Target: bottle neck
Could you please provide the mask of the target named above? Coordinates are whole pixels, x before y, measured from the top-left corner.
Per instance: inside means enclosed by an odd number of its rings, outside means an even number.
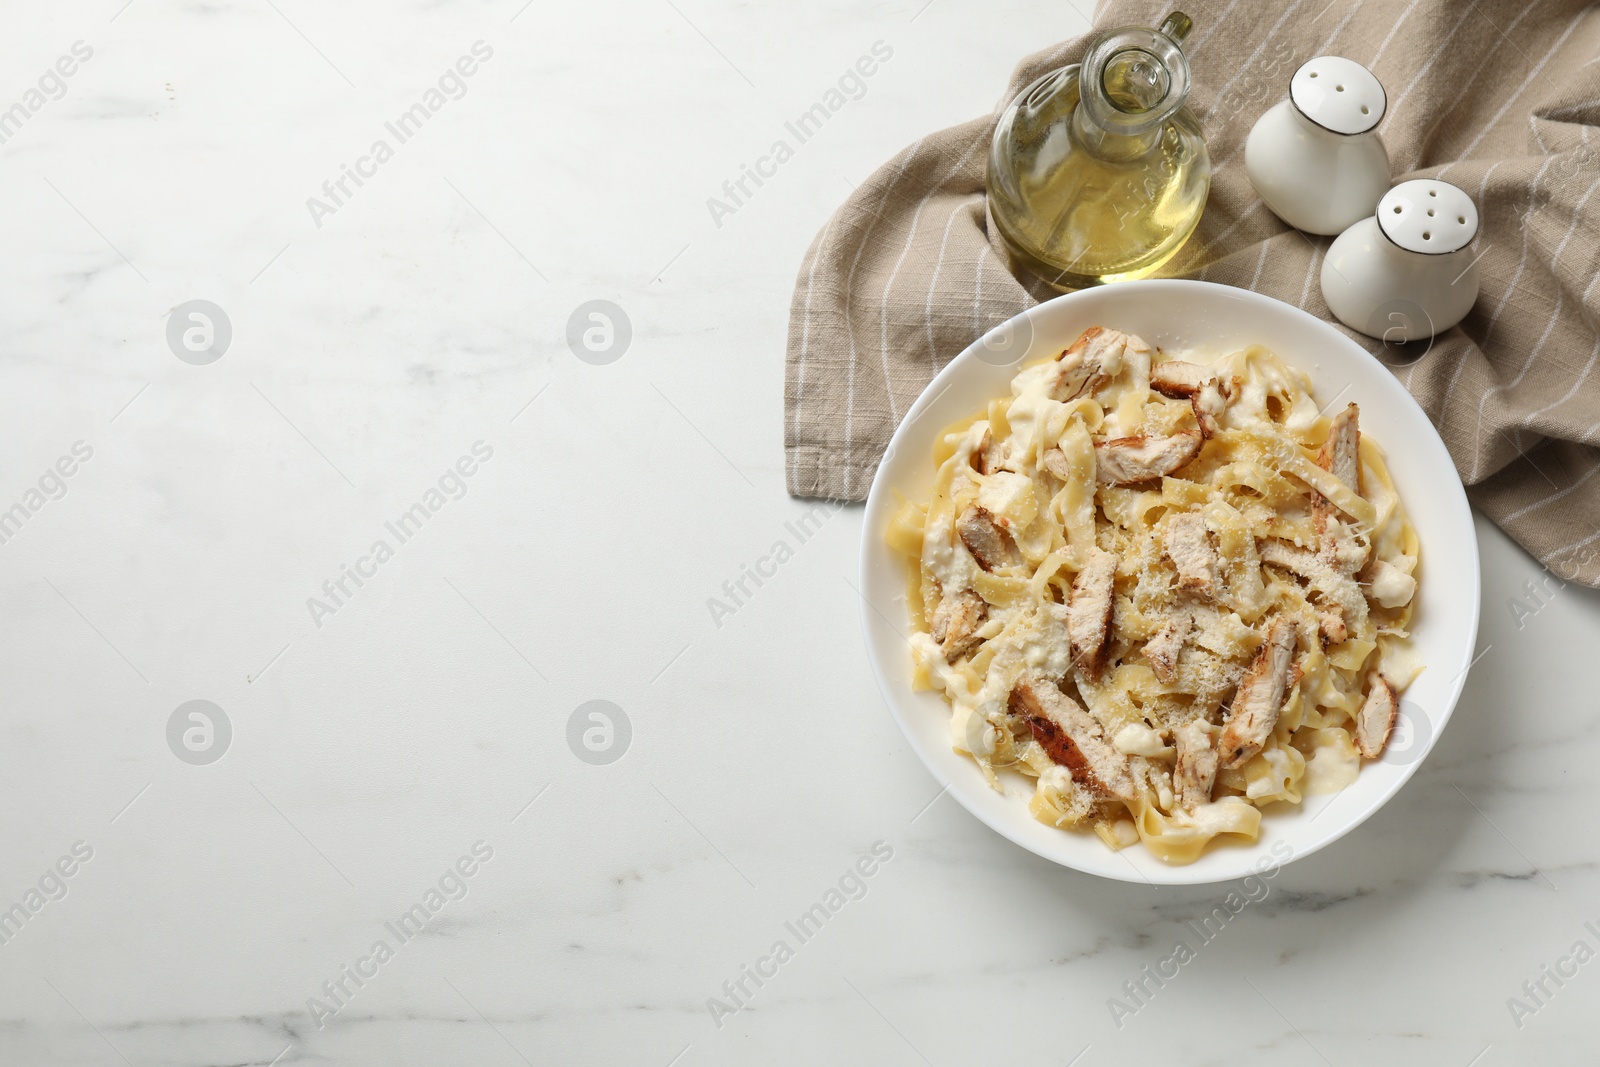
[[[1191,26],[1187,16],[1174,12],[1158,31],[1143,27],[1125,27],[1107,32],[1092,46],[1079,71],[1080,101],[1073,119],[1074,136],[1085,149],[1109,160],[1133,158],[1147,151],[1159,138],[1162,125],[1184,105],[1190,86],[1190,71],[1178,43]]]
[[[1089,109],[1080,104],[1072,118],[1072,136],[1076,146],[1102,160],[1114,163],[1129,162],[1144,156],[1155,146],[1161,135],[1161,126],[1134,133],[1125,133],[1098,123],[1092,118]]]

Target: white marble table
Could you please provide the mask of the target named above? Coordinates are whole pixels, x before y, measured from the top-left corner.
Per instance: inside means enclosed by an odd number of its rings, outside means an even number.
[[[0,233],[0,591],[0,910],[0,1015],[0,1063],[9,1065],[454,1064],[1444,1064],[1592,1063],[1600,963],[1561,963],[1578,940],[1600,948],[1594,661],[1600,596],[1572,587],[1526,596],[1537,565],[1484,525],[1484,654],[1447,736],[1414,781],[1361,831],[1283,873],[1203,945],[1195,931],[1226,887],[1155,891],[1059,870],[1004,842],[939,794],[884,712],[863,659],[852,587],[860,509],[818,513],[804,539],[790,529],[809,509],[782,493],[780,410],[787,294],[804,247],[851,183],[917,135],[987,110],[1017,57],[1086,24],[1067,3],[746,5],[695,0],[310,4],[307,0],[99,0],[10,7],[0,39],[0,185],[8,209]],[[892,54],[790,159],[760,161],[875,43]],[[624,308],[632,341],[597,355],[581,361],[566,342],[568,317],[596,299]],[[729,615],[707,605],[782,539],[794,552]],[[787,927],[842,883],[852,898],[804,942]],[[1145,978],[1182,938],[1199,951],[1162,986]],[[611,702],[613,733],[582,738],[594,700]]]

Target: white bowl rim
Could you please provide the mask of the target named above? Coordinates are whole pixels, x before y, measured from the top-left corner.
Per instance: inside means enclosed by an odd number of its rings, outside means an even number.
[[[1170,292],[1208,293],[1298,320],[1326,341],[1328,351],[1383,366],[1369,352],[1324,320],[1276,298],[1234,286],[1189,279],[1146,279],[1075,291],[1041,302],[985,332],[937,373],[900,420],[874,476],[864,507],[862,537],[857,575],[860,618],[869,664],[889,712],[929,773],[973,816],[1013,843],[1045,859],[1084,873],[1132,883],[1190,885],[1230,881],[1305,858],[1346,836],[1389,802],[1431,753],[1455,709],[1473,664],[1481,613],[1481,580],[1479,550],[1470,505],[1446,446],[1415,397],[1394,379],[1392,396],[1431,432],[1406,445],[1434,453],[1430,461],[1452,473],[1445,494],[1455,524],[1464,531],[1471,566],[1465,566],[1471,596],[1458,598],[1470,606],[1470,620],[1457,672],[1431,719],[1437,719],[1422,751],[1365,807],[1331,823],[1327,833],[1294,849],[1289,857],[1269,862],[1270,821],[1283,815],[1264,811],[1261,834],[1255,842],[1227,850],[1241,860],[1220,870],[1201,870],[1199,865],[1138,865],[1125,856],[1139,845],[1118,853],[1102,846],[1107,863],[1082,864],[1044,850],[1024,836],[1021,827],[1039,824],[1023,810],[1023,819],[995,819],[969,796],[969,788],[949,778],[906,716],[902,703],[907,697],[928,696],[905,690],[887,676],[879,650],[874,647],[872,615],[882,612],[867,599],[874,552],[884,551],[884,519],[890,506],[886,499],[889,462],[908,429],[984,346],[984,342],[1026,319],[1032,340],[1032,324],[1071,302],[1090,302],[1109,291],[1145,290],[1153,301]],[[1318,813],[1355,786],[1343,792],[1308,798],[1296,814]],[[1111,857],[1123,857],[1124,867],[1114,866]],[[1423,566],[1427,567],[1428,549],[1423,546]],[[1010,365],[1020,367],[1026,355]],[[1201,859],[1218,853],[1213,847]]]

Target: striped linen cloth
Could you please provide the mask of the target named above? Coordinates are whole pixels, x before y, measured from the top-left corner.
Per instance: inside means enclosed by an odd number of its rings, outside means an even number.
[[[1600,6],[1571,0],[1199,0],[1180,4],[1196,25],[1185,45],[1194,73],[1190,104],[1206,132],[1214,170],[1209,203],[1197,232],[1157,276],[1198,278],[1257,290],[1334,322],[1320,295],[1319,271],[1331,240],[1292,231],[1260,203],[1245,174],[1242,146],[1255,119],[1285,95],[1293,69],[1318,54],[1344,55],[1373,69],[1390,95],[1380,132],[1390,153],[1394,180],[1437,177],[1462,187],[1478,204],[1481,295],[1464,323],[1436,337],[1425,356],[1400,362],[1397,349],[1346,331],[1389,364],[1439,428],[1474,504],[1562,578],[1600,586],[1600,198]],[[984,331],[1054,293],[1009,271],[1002,245],[985,222],[984,175],[995,114],[926,137],[900,152],[860,186],[815,239],[800,269],[791,309],[785,390],[787,485],[794,496],[860,500],[899,419],[935,373]],[[1082,58],[1087,37],[1032,55],[1017,68],[1000,106],[1045,71]],[[1171,0],[1106,0],[1095,26],[1159,25]]]

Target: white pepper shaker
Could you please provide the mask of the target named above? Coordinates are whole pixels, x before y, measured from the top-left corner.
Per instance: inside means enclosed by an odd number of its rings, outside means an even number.
[[[1434,179],[1416,179],[1399,184],[1383,196],[1374,215],[1352,225],[1334,241],[1324,260],[1320,281],[1324,298],[1331,312],[1353,330],[1387,342],[1402,342],[1433,336],[1459,323],[1471,309],[1479,292],[1479,274],[1468,247],[1478,232],[1478,213],[1469,195],[1456,186]]]
[[[1379,80],[1363,65],[1339,56],[1321,56],[1304,63],[1291,78],[1288,98],[1268,110],[1252,128],[1245,146],[1246,171],[1258,194],[1270,209],[1288,224],[1307,233],[1336,235],[1372,212],[1390,184],[1390,162],[1376,129],[1386,110],[1386,94]]]

